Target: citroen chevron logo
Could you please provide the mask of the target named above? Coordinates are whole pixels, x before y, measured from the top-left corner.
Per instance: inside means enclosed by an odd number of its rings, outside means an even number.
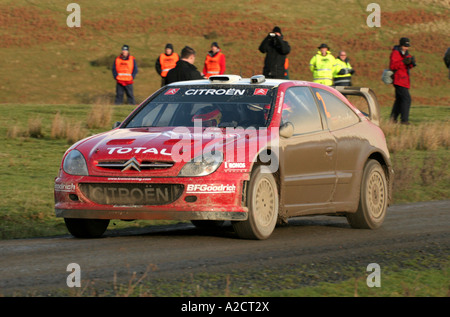
[[[130,170],[132,168],[140,172],[141,170],[139,162],[133,157],[133,158],[129,160],[123,165],[125,167],[122,169],[122,173],[123,172],[127,170]]]

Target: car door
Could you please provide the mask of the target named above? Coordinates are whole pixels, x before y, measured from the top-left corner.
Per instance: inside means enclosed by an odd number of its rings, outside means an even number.
[[[354,209],[355,205],[358,201],[360,181],[362,172],[362,168],[366,159],[366,154],[368,143],[361,132],[358,128],[361,124],[359,118],[353,110],[331,92],[318,88],[314,88],[313,91],[320,102],[318,103],[325,109],[327,122],[330,131],[337,143],[337,147],[335,155],[337,180],[336,187],[333,197],[333,203],[335,211],[344,211]]]
[[[280,149],[282,176],[282,184],[283,190],[282,199],[285,210],[289,216],[305,214],[312,212],[326,211],[329,206],[336,180],[335,167],[335,160],[336,142],[330,132],[323,128],[323,121],[315,100],[309,87],[291,87],[286,90],[283,104],[282,123],[291,122],[295,128],[292,136],[288,138],[280,137]]]

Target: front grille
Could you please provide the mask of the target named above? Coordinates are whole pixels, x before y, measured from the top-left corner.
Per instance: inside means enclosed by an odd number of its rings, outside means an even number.
[[[103,161],[98,163],[97,166],[98,167],[106,169],[121,170],[127,169],[144,170],[155,170],[171,168],[175,164],[172,162],[164,162],[144,161],[139,164],[136,160],[136,164],[131,168],[130,161],[124,160],[119,160],[117,161]]]
[[[184,189],[184,185],[178,184],[146,184],[124,183],[115,183],[111,184],[107,183],[81,183],[79,186],[82,193],[90,200],[98,204],[107,205],[123,205],[127,206],[142,205],[162,205],[172,203],[180,197]]]

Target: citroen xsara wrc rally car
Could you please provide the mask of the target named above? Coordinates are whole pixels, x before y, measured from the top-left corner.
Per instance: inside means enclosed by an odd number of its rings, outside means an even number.
[[[117,123],[113,130],[86,138],[71,146],[64,155],[59,173],[55,180],[55,216],[63,217],[70,233],[78,237],[99,237],[105,232],[110,220],[160,219],[189,220],[198,226],[213,226],[224,221],[230,220],[238,238],[265,239],[271,235],[277,222],[286,222],[289,217],[309,215],[345,215],[352,228],[378,228],[384,220],[391,193],[392,169],[384,135],[379,126],[379,108],[373,91],[367,88],[343,87],[330,87],[303,81],[265,79],[261,74],[245,79],[235,75],[221,75],[202,80],[173,83],[158,90],[140,105],[121,123]],[[367,111],[362,112],[348,101],[348,95],[358,95],[368,103]]]

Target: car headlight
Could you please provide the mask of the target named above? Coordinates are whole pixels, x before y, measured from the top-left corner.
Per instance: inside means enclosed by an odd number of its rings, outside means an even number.
[[[214,153],[207,153],[207,155],[203,154],[200,158],[200,156],[193,159],[189,162],[181,169],[178,176],[205,176],[210,174],[217,170],[223,160],[223,152],[216,152]]]
[[[65,157],[63,165],[63,169],[67,174],[74,175],[78,175],[83,176],[88,175],[88,171],[86,161],[80,151],[76,150],[73,150]]]

